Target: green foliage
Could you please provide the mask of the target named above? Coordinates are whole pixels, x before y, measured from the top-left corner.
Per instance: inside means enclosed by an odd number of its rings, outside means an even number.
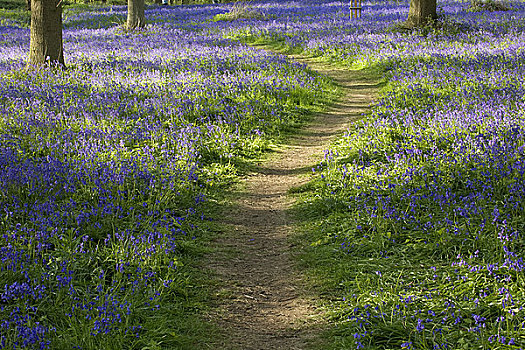
[[[249,3],[243,1],[235,2],[231,9],[227,12],[222,14],[218,14],[213,17],[213,21],[233,21],[241,19],[245,19],[262,20],[268,19],[268,16],[260,11],[250,6]]]
[[[0,0],[0,9],[6,9],[10,10],[17,9],[25,9],[26,5],[26,2],[23,0]]]
[[[206,246],[219,229],[210,219],[216,216],[215,202],[223,198],[225,189],[250,168],[251,164],[306,121],[312,111],[320,108],[331,85],[329,81],[283,58],[249,49],[245,54],[229,47],[244,47],[223,41],[209,48],[211,52],[229,49],[224,56],[193,55],[192,39],[206,49],[206,35],[194,29],[175,29],[194,38],[180,40],[188,49],[144,63],[136,58],[143,42],[155,42],[164,33],[166,42],[175,41],[160,24],[133,35],[113,29],[125,12],[106,11],[93,4],[72,3],[64,9],[65,28],[111,28],[107,45],[129,43],[125,51],[102,55],[100,61],[91,57],[71,59],[67,69],[32,71],[6,71],[0,78],[6,91],[27,91],[21,84],[31,87],[34,99],[29,108],[19,108],[19,100],[0,95],[0,103],[7,112],[0,122],[0,131],[16,141],[16,164],[38,164],[52,158],[59,164],[82,164],[81,181],[68,179],[61,172],[49,185],[38,170],[23,184],[14,181],[6,184],[0,196],[3,204],[27,203],[28,207],[52,198],[62,223],[38,232],[51,237],[46,248],[39,250],[23,237],[19,240],[16,231],[35,232],[35,220],[28,213],[0,217],[0,246],[5,247],[12,242],[34,259],[27,270],[28,279],[41,281],[45,293],[38,301],[15,298],[0,309],[0,318],[7,319],[14,308],[21,304],[20,313],[49,327],[50,331],[43,336],[53,349],[70,349],[76,346],[88,349],[202,349],[216,341],[218,331],[202,317],[210,306],[210,286],[215,282],[201,270]],[[78,149],[56,146],[63,135],[70,135],[73,142],[82,137],[112,147]],[[118,173],[137,158],[141,160],[117,181],[97,178],[107,167]],[[29,17],[28,11],[2,10],[3,19],[16,26]],[[22,336],[14,326],[1,334],[8,349]],[[0,280],[6,284],[17,283],[27,277],[1,269]],[[144,137],[133,138],[138,129],[155,125]],[[113,84],[112,76],[135,81],[130,85]],[[83,149],[96,152],[85,160]],[[122,136],[115,138],[107,137],[106,131]],[[159,79],[150,78],[150,73],[158,73]],[[91,132],[104,134],[96,139]],[[32,124],[30,133],[23,127]],[[143,73],[145,78],[133,80]]]
[[[471,0],[470,5],[467,10],[469,12],[481,12],[485,11],[489,12],[500,11],[508,11],[511,9],[504,2],[495,0]]]
[[[517,239],[504,237],[499,232],[511,226],[522,230],[521,204],[502,210],[499,203],[513,197],[510,189],[522,181],[520,174],[509,170],[509,178],[502,178],[497,169],[510,169],[522,156],[511,152],[493,165],[489,162],[480,168],[475,157],[463,159],[456,149],[458,140],[491,132],[504,139],[503,144],[516,143],[516,147],[522,147],[522,140],[509,141],[506,128],[496,132],[490,129],[491,118],[481,123],[474,123],[464,130],[430,127],[432,115],[420,115],[409,122],[389,123],[380,118],[394,111],[425,110],[431,105],[434,111],[449,105],[459,94],[459,87],[445,78],[436,82],[423,76],[417,82],[393,83],[383,90],[381,102],[373,108],[373,113],[350,129],[348,135],[336,141],[315,172],[322,175],[299,191],[301,200],[297,210],[300,220],[304,222],[303,233],[298,239],[305,252],[301,259],[310,271],[311,277],[327,295],[325,307],[330,311],[330,320],[336,325],[329,333],[334,349],[352,348],[383,349],[403,348],[426,349],[451,347],[470,349],[473,343],[484,349],[493,349],[496,334],[505,334],[507,342],[517,342],[521,336],[522,308],[517,301],[523,294],[523,277],[509,266],[514,260],[512,251],[521,252],[523,243]],[[501,86],[501,82],[490,82],[462,79],[463,87],[489,95]],[[484,197],[469,186],[474,182],[489,185],[499,202]],[[410,161],[389,159],[407,149],[420,151]],[[476,215],[459,215],[456,208],[463,205],[463,200],[477,210]],[[454,197],[454,201],[438,201],[440,193]],[[413,62],[408,58],[402,63],[409,67]],[[484,68],[471,68],[480,75]],[[500,217],[505,218],[503,225],[497,223]],[[505,295],[512,295],[513,300],[508,302]],[[442,154],[442,158],[427,155]],[[466,101],[458,100],[459,106]]]
[[[0,25],[12,25],[13,23],[21,27],[29,27],[31,19],[30,12],[25,9],[25,3],[23,4],[12,3],[13,6],[0,6]]]

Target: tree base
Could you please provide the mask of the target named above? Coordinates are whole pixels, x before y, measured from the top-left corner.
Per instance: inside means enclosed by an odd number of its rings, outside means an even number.
[[[438,17],[437,15],[435,16],[429,16],[425,18],[410,18],[410,17],[402,24],[408,29],[412,29],[422,27],[432,27],[437,25],[439,21],[438,22]]]

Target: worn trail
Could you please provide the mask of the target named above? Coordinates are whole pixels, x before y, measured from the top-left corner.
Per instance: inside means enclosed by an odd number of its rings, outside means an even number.
[[[315,297],[307,290],[299,272],[294,266],[290,238],[295,223],[287,211],[293,203],[293,197],[286,195],[290,189],[307,182],[312,166],[322,159],[329,142],[346,129],[348,125],[361,117],[373,100],[377,91],[378,83],[370,80],[363,72],[331,67],[318,62],[299,59],[315,70],[333,78],[343,91],[342,98],[326,112],[318,114],[309,126],[297,132],[287,145],[282,145],[278,154],[270,160],[259,165],[254,173],[250,174],[236,190],[236,205],[223,214],[223,221],[228,229],[215,243],[216,252],[210,259],[208,266],[221,282],[221,303],[216,311],[209,317],[222,328],[227,336],[223,344],[217,344],[219,349],[261,350],[266,349],[305,349],[316,337],[316,332],[320,327],[320,311],[316,309]]]

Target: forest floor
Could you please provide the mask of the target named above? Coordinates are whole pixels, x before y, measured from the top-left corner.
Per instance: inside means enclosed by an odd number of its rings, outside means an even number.
[[[291,240],[296,222],[290,211],[295,199],[288,191],[309,181],[314,166],[322,160],[330,142],[345,131],[349,124],[359,119],[377,95],[379,81],[370,81],[370,74],[336,67],[311,59],[292,57],[320,73],[332,78],[342,91],[341,97],[324,112],[313,116],[311,123],[299,130],[268,159],[255,166],[254,170],[233,189],[233,204],[223,211],[219,220],[226,229],[214,243],[214,253],[210,256],[207,267],[215,273],[219,282],[218,307],[207,317],[221,328],[226,337],[215,348],[246,350],[281,349],[292,350],[309,348],[319,342],[319,334],[323,327],[323,318],[314,289],[305,279],[297,268],[297,250]]]

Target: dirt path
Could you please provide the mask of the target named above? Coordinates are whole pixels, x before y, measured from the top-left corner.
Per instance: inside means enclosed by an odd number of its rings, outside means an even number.
[[[279,349],[288,350],[305,349],[315,337],[321,321],[320,315],[321,311],[316,309],[315,297],[310,294],[294,265],[289,237],[292,233],[294,221],[287,212],[293,203],[293,198],[287,195],[289,190],[308,181],[311,169],[317,161],[322,159],[329,142],[338,134],[342,133],[350,123],[359,118],[373,99],[377,90],[377,82],[369,81],[365,74],[327,66],[312,60],[301,60],[312,68],[333,78],[344,90],[342,98],[325,113],[316,115],[311,125],[297,133],[287,145],[281,145],[279,154],[261,165],[238,187],[236,194],[238,199],[235,207],[224,215],[223,221],[229,229],[216,242],[217,253],[212,256],[208,266],[215,271],[223,289],[218,293],[222,296],[220,308],[209,317],[228,334],[224,344],[218,344],[217,348],[246,350]]]

